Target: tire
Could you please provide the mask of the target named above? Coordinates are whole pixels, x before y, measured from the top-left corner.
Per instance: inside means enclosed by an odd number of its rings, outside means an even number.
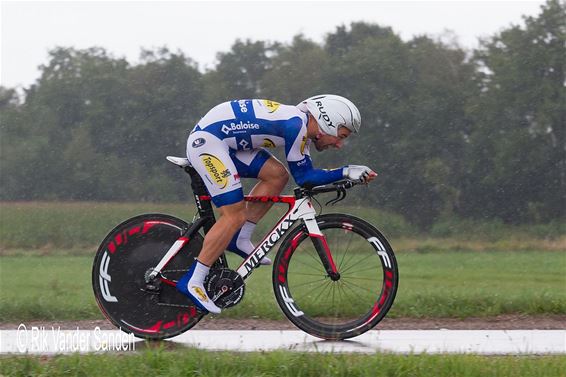
[[[384,317],[392,306],[398,286],[398,267],[392,248],[383,235],[372,225],[361,219],[346,214],[329,214],[317,217],[317,222],[321,231],[325,236],[340,276],[336,281],[331,280],[325,270],[304,225],[296,227],[283,241],[274,261],[273,276],[273,286],[276,299],[285,316],[300,329],[316,337],[332,340],[346,339],[362,334],[377,325]]]
[[[187,223],[177,218],[161,214],[145,214],[127,220],[112,230],[106,237],[100,246],[95,257],[92,273],[92,281],[94,293],[97,303],[103,314],[117,327],[140,338],[158,340],[175,336],[194,326],[203,316],[202,312],[196,310],[189,299],[177,291],[175,287],[162,283],[153,291],[147,289],[145,274],[148,269],[156,266],[171,246],[188,227]],[[198,232],[167,265],[161,273],[169,279],[176,281],[184,274],[200,251],[203,240]]]

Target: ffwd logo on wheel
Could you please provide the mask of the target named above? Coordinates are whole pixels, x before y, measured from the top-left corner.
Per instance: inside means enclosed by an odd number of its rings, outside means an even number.
[[[226,168],[224,164],[216,157],[206,153],[204,153],[199,155],[206,169],[217,185],[222,189],[226,187],[228,183],[231,174],[230,170]]]

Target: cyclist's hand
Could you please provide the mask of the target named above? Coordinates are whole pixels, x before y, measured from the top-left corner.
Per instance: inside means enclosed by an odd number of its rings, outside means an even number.
[[[344,177],[355,181],[359,181],[363,183],[367,183],[374,179],[378,175],[373,171],[369,167],[360,165],[349,165],[344,168],[343,173]]]

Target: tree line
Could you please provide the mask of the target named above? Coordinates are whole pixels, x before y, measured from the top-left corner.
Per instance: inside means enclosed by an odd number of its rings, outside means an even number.
[[[52,49],[37,81],[20,98],[15,88],[0,87],[1,174],[0,200],[91,200],[166,201],[186,199],[188,188],[181,174],[164,160],[165,155],[184,155],[187,133],[213,105],[230,99],[265,98],[292,105],[316,93],[335,93],[350,98],[362,113],[362,134],[350,138],[343,150],[312,155],[316,166],[331,167],[352,163],[370,165],[380,176],[358,199],[359,204],[374,205],[394,210],[422,227],[449,216],[498,219],[512,223],[543,222],[565,218],[566,197],[566,92],[565,88],[566,10],[563,1],[548,0],[536,17],[525,17],[522,24],[512,26],[482,41],[478,49],[470,52],[455,44],[421,35],[405,42],[392,28],[360,22],[338,27],[319,44],[297,34],[290,43],[237,40],[229,51],[218,53],[216,66],[203,72],[188,55],[166,49],[142,50],[139,64],[134,65],[97,47],[82,50],[66,47]]]

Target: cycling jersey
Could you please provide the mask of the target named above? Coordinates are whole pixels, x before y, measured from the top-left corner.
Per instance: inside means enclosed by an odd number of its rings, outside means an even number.
[[[189,136],[187,147],[187,154],[191,163],[204,178],[216,206],[235,203],[243,199],[239,177],[257,177],[264,163],[271,156],[267,149],[272,148],[283,147],[291,174],[299,186],[327,184],[339,180],[343,177],[343,168],[328,170],[313,168],[309,150],[311,141],[307,136],[308,115],[294,106],[285,105],[269,100],[253,99],[255,100],[236,100],[219,104],[209,111],[198,123]]]

